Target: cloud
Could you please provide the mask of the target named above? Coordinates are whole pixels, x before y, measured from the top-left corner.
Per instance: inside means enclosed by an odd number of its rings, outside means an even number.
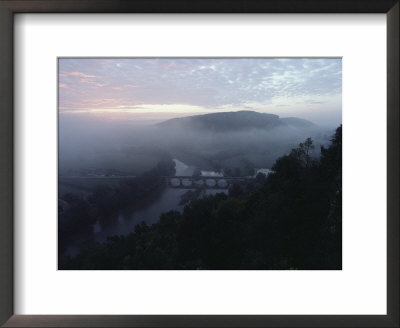
[[[82,73],[82,72],[75,71],[73,72],[63,72],[60,74],[64,75],[75,76],[83,78],[93,78],[97,77],[94,75],[90,75]]]
[[[332,106],[333,98],[337,111],[341,111],[342,73],[341,59],[337,58],[170,58],[72,59],[66,58],[59,61],[59,76],[60,84],[69,86],[60,91],[60,110],[71,111],[84,108],[113,110],[112,103],[116,111],[119,106],[134,106],[145,105],[158,106],[175,105],[200,108],[206,111],[215,111],[224,108],[249,108],[250,104],[255,108],[274,108],[278,111],[284,107],[294,108],[296,104],[303,106]]]

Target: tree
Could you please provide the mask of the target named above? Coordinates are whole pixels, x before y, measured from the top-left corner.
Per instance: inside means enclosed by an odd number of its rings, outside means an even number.
[[[197,167],[196,167],[193,172],[192,177],[199,178],[201,175],[201,170]]]
[[[239,184],[238,183],[234,183],[229,187],[229,191],[228,192],[230,197],[236,197],[240,196],[243,192],[243,191]]]
[[[132,233],[126,236],[111,238],[103,245],[95,245],[68,262],[63,263],[63,268],[72,269],[241,269],[328,269],[341,269],[342,260],[341,237],[341,128],[338,128],[329,147],[321,149],[321,157],[311,162],[311,150],[313,146],[310,138],[286,155],[278,159],[273,167],[274,173],[269,174],[262,186],[249,192],[243,191],[239,185],[233,184],[228,195],[220,193],[191,201],[184,209],[182,213],[172,211],[161,215],[159,222],[149,226],[143,223],[137,225]]]
[[[175,175],[176,170],[175,167],[176,165],[174,161],[170,160],[165,160],[158,162],[157,166],[158,174],[162,176],[163,175],[167,176],[171,175]]]
[[[260,183],[264,183],[266,179],[266,175],[264,173],[260,172],[256,175],[256,181]]]
[[[307,138],[304,143],[300,143],[298,148],[296,150],[298,155],[301,159],[307,168],[308,167],[309,167],[311,162],[311,158],[310,156],[311,150],[315,148],[314,146],[311,138]]]

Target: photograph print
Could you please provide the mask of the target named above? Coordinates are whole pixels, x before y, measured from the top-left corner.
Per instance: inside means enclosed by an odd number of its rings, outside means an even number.
[[[58,58],[58,270],[342,270],[342,62],[341,58],[159,58]]]

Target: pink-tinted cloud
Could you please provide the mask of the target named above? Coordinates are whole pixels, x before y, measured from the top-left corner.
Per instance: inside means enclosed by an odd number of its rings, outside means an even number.
[[[94,78],[97,76],[93,75],[85,74],[81,72],[76,71],[74,72],[62,72],[65,73],[67,75],[80,77],[83,78]]]
[[[203,107],[213,111],[226,105],[246,109],[247,104],[276,104],[278,99],[277,111],[282,105],[300,103],[307,106],[317,99],[321,102],[341,99],[341,79],[342,75],[341,58],[296,58],[292,59],[252,58],[167,58],[73,59],[59,59],[59,80],[60,84],[59,101],[61,111],[88,108],[98,109],[105,108],[119,108],[141,104],[169,105],[174,104],[183,104]],[[67,89],[60,85],[68,85]]]

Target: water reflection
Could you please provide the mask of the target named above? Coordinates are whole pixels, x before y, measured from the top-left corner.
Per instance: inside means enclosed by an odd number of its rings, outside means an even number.
[[[228,185],[227,181],[225,179],[222,179],[218,180],[218,186],[222,188],[226,188]]]
[[[118,235],[125,235],[134,231],[134,227],[144,221],[150,226],[158,221],[161,214],[171,210],[182,211],[184,206],[180,204],[182,195],[189,190],[193,190],[192,185],[214,187],[218,184],[219,188],[224,188],[228,186],[227,182],[223,179],[216,181],[216,179],[198,180],[192,181],[192,179],[177,179],[171,179],[171,187],[166,187],[158,198],[154,200],[146,206],[140,209],[131,210],[130,212],[121,213],[117,214],[114,218],[110,218],[110,223],[103,228],[98,221],[93,227],[93,236],[87,238],[89,242],[93,237],[95,242],[103,242],[107,240],[107,237]],[[191,176],[196,168],[188,165],[180,161],[175,159],[176,167],[176,176]],[[73,257],[79,254],[81,241],[77,241],[67,248],[66,255]],[[206,189],[202,195],[209,195],[222,192],[227,193],[229,189]],[[173,188],[181,185],[188,188]]]
[[[208,187],[214,187],[216,185],[216,181],[213,179],[207,179],[205,182]]]
[[[100,242],[106,240],[107,236],[118,235],[124,235],[133,231],[135,226],[143,221],[150,225],[158,221],[160,214],[172,210],[180,210],[184,207],[179,204],[181,197],[187,190],[183,189],[166,188],[163,192],[160,198],[147,207],[133,212],[129,214],[120,214],[118,220],[104,228],[95,235],[95,239]]]
[[[98,242],[102,242],[106,240],[108,236],[119,235],[124,235],[133,232],[135,226],[143,221],[150,225],[157,222],[161,214],[173,210],[182,211],[184,205],[180,205],[181,196],[189,190],[185,189],[166,188],[160,198],[155,202],[146,208],[134,212],[129,215],[119,215],[117,220],[115,220],[108,226],[95,232],[95,240]],[[205,195],[210,195],[222,192],[227,194],[227,189],[210,189],[205,191]]]
[[[175,163],[176,176],[192,176],[196,168],[193,166],[186,165],[186,164],[181,161],[180,161],[177,159],[173,159],[173,160]]]

